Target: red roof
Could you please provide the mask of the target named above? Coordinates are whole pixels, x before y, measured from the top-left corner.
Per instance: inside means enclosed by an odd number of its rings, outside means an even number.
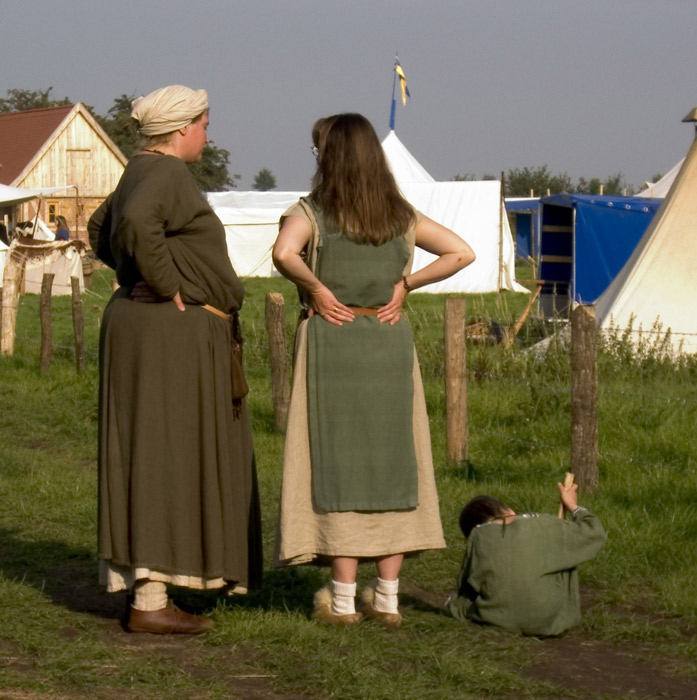
[[[73,109],[73,105],[0,114],[0,184],[10,185],[23,170],[54,132],[69,112]]]

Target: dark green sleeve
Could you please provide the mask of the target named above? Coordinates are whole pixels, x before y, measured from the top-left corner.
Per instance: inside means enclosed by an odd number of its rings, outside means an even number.
[[[472,545],[470,540],[467,547],[462,565],[459,571],[457,579],[457,592],[448,600],[447,607],[449,612],[456,618],[464,621],[468,619],[467,612],[472,603],[478,597],[478,591],[471,585],[472,563]]]
[[[580,564],[593,559],[598,553],[604,544],[606,537],[603,527],[599,519],[585,508],[581,508],[577,512],[572,521],[561,521],[557,519],[560,527],[555,527],[555,542],[549,542],[546,548],[546,572],[551,573],[568,570],[576,567]],[[554,519],[550,515],[550,521],[554,524]]]
[[[110,245],[111,227],[111,203],[112,195],[110,194],[92,215],[89,220],[87,226],[90,245],[97,258],[113,269],[116,269],[116,262],[113,256]]]
[[[166,243],[166,232],[181,221],[192,198],[192,179],[185,164],[177,159],[162,159],[158,166],[150,171],[131,191],[123,203],[117,224],[121,245],[127,254],[134,259],[140,275],[153,291],[165,298],[173,298],[180,288],[180,277]]]

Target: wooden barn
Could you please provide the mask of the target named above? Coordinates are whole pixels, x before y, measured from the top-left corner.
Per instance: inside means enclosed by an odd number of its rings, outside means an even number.
[[[39,215],[47,224],[52,224],[56,215],[66,216],[72,236],[87,241],[86,224],[92,213],[115,188],[128,161],[83,104],[72,105],[0,114],[0,184],[28,188],[41,188],[65,185],[70,187],[47,198],[22,204],[14,217],[16,221],[33,219],[39,206]]]

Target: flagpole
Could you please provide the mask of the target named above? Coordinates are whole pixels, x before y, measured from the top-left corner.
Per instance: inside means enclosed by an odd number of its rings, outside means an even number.
[[[395,91],[396,85],[396,79],[397,75],[396,71],[393,66],[393,84],[392,97],[390,117],[389,125],[390,131],[394,131],[395,127],[396,103]]]

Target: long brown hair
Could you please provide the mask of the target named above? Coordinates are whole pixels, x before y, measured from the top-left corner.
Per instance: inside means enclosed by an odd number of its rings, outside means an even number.
[[[314,125],[312,131],[313,143],[318,148],[317,169],[312,182],[311,199],[318,205],[330,227],[337,228],[354,241],[379,245],[405,233],[415,220],[415,212],[399,191],[374,128],[366,118],[359,114],[345,113],[320,119]]]

